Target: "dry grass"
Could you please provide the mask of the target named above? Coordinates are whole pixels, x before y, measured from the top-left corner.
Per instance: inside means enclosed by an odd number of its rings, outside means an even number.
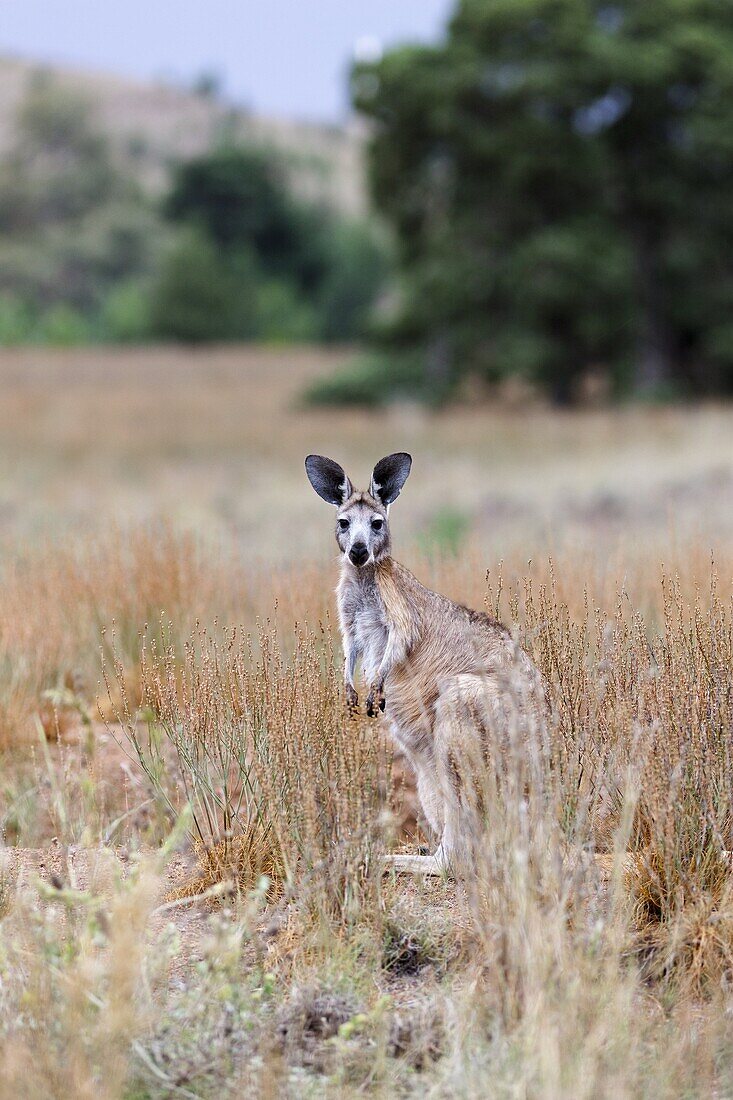
[[[78,734],[88,753],[104,754],[91,684],[101,659],[110,691],[103,706],[110,728],[137,758],[138,798],[154,800],[155,834],[130,827],[128,844],[166,834],[187,806],[200,864],[172,887],[161,870],[118,882],[104,897],[69,887],[37,897],[25,890],[6,905],[5,999],[0,1006],[7,1080],[17,1083],[36,1034],[53,1036],[26,1083],[29,1096],[64,1090],[80,1095],[214,1095],[269,1084],[286,1095],[311,1088],[336,1094],[478,1093],[490,1067],[498,1095],[659,1096],[727,1094],[733,1066],[727,1027],[733,967],[729,732],[731,727],[732,559],[721,552],[714,570],[699,547],[679,547],[664,571],[647,556],[564,558],[552,563],[508,561],[485,580],[474,558],[418,562],[419,571],[451,593],[510,619],[548,681],[552,719],[529,756],[519,739],[496,747],[481,799],[489,827],[477,833],[476,872],[464,886],[381,879],[376,856],[389,839],[384,742],[372,722],[345,720],[328,621],[329,573],[314,569],[307,592],[291,598],[292,573],[253,583],[237,560],[167,531],[110,535],[105,544],[56,557],[25,557],[22,576],[40,578],[20,613],[21,576],[15,568],[5,574],[5,652],[26,653],[21,707],[8,728],[18,770],[34,708],[50,685],[81,669],[73,694]],[[94,817],[77,799],[63,752],[73,750],[73,725],[35,761],[42,797],[58,800],[52,828],[76,841],[81,820],[96,821],[98,843],[122,807]],[[208,895],[196,948],[149,915],[158,906],[181,926],[188,898]],[[99,631],[114,613],[118,622],[98,651]],[[31,645],[50,607],[42,646]],[[134,952],[124,930],[136,928]]]
[[[276,387],[271,368],[288,369],[279,352],[260,358],[230,351],[213,354],[208,390],[198,361],[159,351],[134,357],[127,377],[70,354],[49,377],[48,364],[15,361],[16,380],[0,390],[1,448],[14,449],[18,477],[3,490],[21,495],[36,483],[36,517],[9,519],[0,570],[0,821],[8,849],[0,865],[0,1096],[200,1097],[249,1095],[583,1097],[733,1096],[733,907],[730,731],[733,723],[733,547],[724,513],[728,481],[715,465],[731,461],[729,411],[587,413],[572,421],[536,409],[524,416],[468,411],[426,422],[408,411],[340,419],[286,411],[301,381],[320,365],[304,356]],[[510,622],[546,677],[550,707],[547,727],[493,746],[493,768],[479,776],[473,873],[463,884],[381,877],[378,853],[396,843],[385,732],[364,717],[346,720],[332,630],[334,569],[326,556],[328,517],[301,477],[302,451],[320,449],[366,462],[394,445],[397,427],[424,460],[425,477],[393,514],[401,556],[428,584]],[[446,498],[476,519],[460,537],[445,516]],[[39,518],[58,534],[55,546],[29,536]],[[99,848],[106,873],[92,876],[83,858]],[[635,458],[647,461],[634,484],[622,485]],[[613,486],[612,505],[593,498],[600,483]],[[509,531],[503,564],[489,548]],[[144,512],[128,506],[135,477]],[[701,425],[709,442],[691,457]],[[150,396],[167,393],[168,417]],[[502,484],[502,508],[485,480]],[[266,560],[274,541],[281,564]]]
[[[384,741],[363,723],[344,724],[339,678],[335,670],[331,640],[297,628],[287,658],[272,628],[261,630],[257,642],[240,630],[228,630],[219,638],[197,629],[180,654],[168,637],[159,649],[154,639],[141,653],[142,708],[148,717],[143,730],[138,705],[126,693],[124,666],[118,661],[114,671],[123,704],[118,718],[152,786],[176,820],[185,805],[190,806],[205,879],[231,876],[247,890],[255,886],[261,873],[289,886],[311,880],[313,898],[322,912],[347,921],[363,907],[362,886],[374,878],[372,851],[385,798],[380,776],[384,771]],[[172,747],[175,766],[168,764]]]
[[[408,492],[402,493],[396,535],[400,554],[415,541],[435,555],[462,545],[462,532],[481,543],[480,569],[510,552],[535,557],[552,549],[592,550],[599,544],[672,544],[694,528],[706,547],[733,536],[733,511],[716,505],[730,494],[733,463],[733,410],[727,407],[588,410],[571,415],[538,407],[509,408],[476,402],[440,415],[401,405],[382,412],[338,412],[300,408],[298,399],[310,381],[348,359],[348,351],[230,348],[184,351],[177,348],[118,350],[98,349],[0,351],[0,534],[35,545],[60,534],[102,536],[113,525],[156,525],[162,516],[217,543],[235,543],[248,560],[282,564],[323,562],[329,549],[327,513],[304,481],[303,456],[312,451],[333,455],[364,484],[376,459],[400,446],[416,456]]]

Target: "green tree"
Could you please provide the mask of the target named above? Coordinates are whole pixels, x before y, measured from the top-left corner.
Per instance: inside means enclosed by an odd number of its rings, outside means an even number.
[[[321,319],[320,336],[327,341],[346,341],[363,335],[368,329],[374,302],[387,277],[387,259],[385,250],[369,226],[359,223],[346,223],[335,221],[326,232],[325,251],[326,259],[325,270],[317,291],[317,307]]]
[[[151,305],[151,328],[154,335],[161,338],[193,343],[243,339],[253,335],[256,285],[251,266],[248,271],[242,256],[234,266],[223,262],[218,251],[202,230],[187,227],[182,232],[163,263],[159,278],[154,290]]]
[[[222,251],[231,253],[244,248],[253,251],[264,272],[272,276],[293,275],[303,279],[302,265],[305,249],[303,221],[299,211],[288,195],[274,160],[255,150],[231,146],[202,155],[182,164],[175,170],[170,193],[166,203],[166,212],[173,221],[197,224]]]
[[[286,187],[279,161],[259,150],[227,145],[177,167],[165,208],[170,221],[193,227],[215,252],[221,273],[228,271],[233,282],[242,256],[248,276],[258,282],[252,334],[267,340],[319,339],[350,340],[364,331],[372,304],[385,276],[384,252],[368,228],[343,222],[331,212],[296,201]],[[230,320],[223,316],[220,335],[230,335]]]
[[[577,376],[589,366],[606,365],[618,381],[645,392],[673,385],[695,392],[733,387],[733,203],[733,6],[709,0],[460,0],[442,45],[394,50],[377,62],[357,65],[352,73],[353,101],[374,123],[368,170],[375,204],[395,230],[402,281],[401,307],[385,338],[399,366],[401,350],[420,358],[424,391],[445,394],[466,371],[492,379],[515,371],[545,383],[561,401],[571,397]]]

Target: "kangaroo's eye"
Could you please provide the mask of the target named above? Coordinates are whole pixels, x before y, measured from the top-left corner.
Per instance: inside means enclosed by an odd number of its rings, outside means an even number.
[[[374,518],[371,522],[372,529],[375,531],[380,531],[383,526],[383,520],[380,518]]]
[[[339,528],[343,531],[347,530],[349,527],[349,520],[341,517],[338,521]]]

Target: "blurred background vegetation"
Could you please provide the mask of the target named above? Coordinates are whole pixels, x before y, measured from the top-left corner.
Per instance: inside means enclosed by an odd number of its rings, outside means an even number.
[[[249,340],[315,342],[352,341],[365,333],[367,318],[387,271],[385,234],[321,201],[299,198],[287,184],[284,155],[262,143],[243,144],[224,122],[200,156],[168,162],[163,188],[145,188],[133,156],[120,157],[97,122],[92,99],[45,71],[31,71],[15,119],[12,145],[0,164],[0,342],[4,344],[176,341],[191,343]]]
[[[395,230],[401,287],[400,306],[381,335],[392,362],[391,388],[419,389],[430,399],[441,399],[470,374],[493,382],[514,374],[544,386],[559,402],[574,398],[585,375],[601,372],[616,391],[690,394],[729,391],[733,385],[733,7],[708,0],[520,0],[460,0],[443,44],[402,49],[354,69],[353,100],[374,125],[369,161],[371,189],[377,208]],[[334,399],[361,392],[371,373],[386,384],[383,361],[377,357],[329,391]]]
[[[432,403],[493,393],[510,384],[567,404],[590,396],[690,397],[731,392],[733,376],[733,7],[710,0],[459,0],[441,43],[403,48],[353,65],[352,100],[365,125],[369,207],[336,202],[292,182],[299,172],[281,151],[261,140],[245,140],[231,113],[222,110],[203,150],[167,157],[163,179],[153,189],[144,182],[145,140],[131,141],[121,159],[90,98],[31,69],[16,114],[13,141],[0,167],[0,344],[171,341],[361,342],[365,354],[312,385],[309,397],[320,403],[375,405],[406,398]],[[216,101],[216,79],[198,80],[192,99]]]

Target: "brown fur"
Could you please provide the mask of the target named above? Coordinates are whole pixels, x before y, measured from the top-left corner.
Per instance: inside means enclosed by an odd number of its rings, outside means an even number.
[[[395,857],[399,869],[440,871],[466,856],[468,827],[461,773],[467,762],[475,770],[490,766],[486,752],[489,731],[494,745],[503,743],[519,729],[525,737],[542,718],[543,694],[539,673],[506,627],[489,616],[461,605],[423,586],[412,573],[393,559],[386,506],[399,492],[409,471],[409,456],[399,454],[377,463],[369,493],[355,492],[342,469],[330,460],[314,459],[324,467],[316,468],[314,488],[334,503],[342,483],[344,500],[337,504],[337,541],[344,552],[337,596],[344,651],[347,702],[354,709],[358,704],[353,672],[360,657],[368,687],[366,710],[370,717],[385,709],[395,740],[414,767],[423,814],[440,840],[435,857]],[[387,501],[379,497],[381,479],[387,482]]]
[[[409,571],[389,556],[374,565],[375,591],[365,584],[363,574],[357,581],[354,568],[345,562],[339,591],[346,599],[352,584],[375,601],[387,633],[393,640],[395,659],[385,671],[382,683],[378,678],[370,684],[369,699],[384,697],[394,738],[416,770],[418,792],[426,820],[441,841],[434,857],[395,857],[398,869],[432,872],[441,870],[465,856],[467,819],[462,787],[467,767],[490,767],[484,748],[490,726],[494,744],[508,736],[512,727],[532,725],[541,713],[543,694],[539,674],[505,626],[483,613],[464,607],[424,587]]]

